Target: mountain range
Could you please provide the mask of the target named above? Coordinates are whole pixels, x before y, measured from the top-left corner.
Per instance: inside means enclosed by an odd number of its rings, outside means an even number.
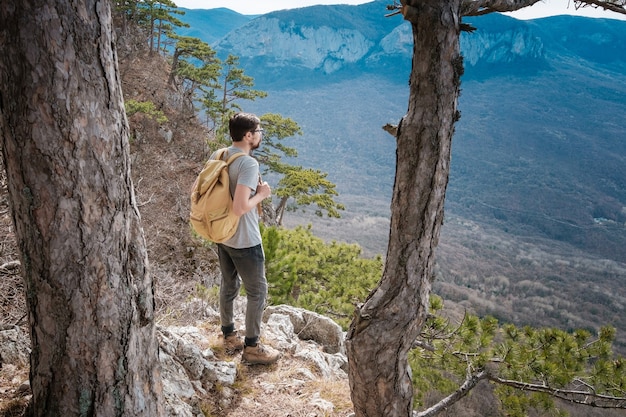
[[[565,16],[523,21],[495,13],[463,20],[477,29],[460,37],[465,68],[459,105],[461,115],[453,140],[450,178],[446,200],[446,214],[439,251],[441,281],[434,288],[454,302],[507,319],[530,322],[537,310],[546,311],[545,323],[589,327],[607,321],[626,330],[626,291],[626,162],[626,21]],[[239,55],[241,68],[255,80],[255,88],[269,93],[266,99],[241,104],[244,109],[258,114],[277,113],[295,120],[302,127],[303,135],[285,140],[298,150],[297,164],[326,171],[336,185],[346,209],[342,220],[323,219],[301,212],[287,214],[286,225],[313,223],[313,230],[325,238],[359,243],[367,254],[385,253],[389,224],[389,208],[395,168],[396,140],[381,128],[387,123],[396,124],[406,111],[412,51],[411,25],[399,16],[386,17],[388,0],[379,0],[357,6],[316,6],[279,11],[257,16],[245,16],[226,9],[188,10],[182,18],[192,25],[181,33],[202,38],[222,56]],[[568,311],[601,305],[599,314],[571,318]],[[529,301],[539,291],[551,301],[536,305]],[[527,296],[523,307],[510,300],[521,290]]]

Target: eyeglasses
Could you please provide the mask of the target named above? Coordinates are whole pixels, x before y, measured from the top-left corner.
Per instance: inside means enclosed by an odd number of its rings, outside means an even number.
[[[262,134],[264,133],[264,129],[258,129],[254,130],[255,134],[257,132],[260,132]]]

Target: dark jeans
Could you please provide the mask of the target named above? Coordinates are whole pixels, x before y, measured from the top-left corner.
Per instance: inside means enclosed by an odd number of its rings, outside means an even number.
[[[222,328],[234,326],[234,320],[233,303],[239,292],[242,281],[247,295],[247,306],[245,324],[245,339],[258,340],[260,334],[262,317],[267,297],[267,284],[264,265],[264,255],[262,245],[258,245],[250,248],[236,249],[218,243],[218,253],[222,277],[220,291],[220,313]]]

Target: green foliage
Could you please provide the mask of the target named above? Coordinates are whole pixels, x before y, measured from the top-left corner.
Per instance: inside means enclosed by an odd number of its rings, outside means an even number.
[[[302,135],[303,132],[297,122],[290,118],[285,118],[279,114],[271,113],[266,113],[260,117],[263,126],[265,130],[261,147],[256,152],[258,159],[265,165],[267,170],[278,173],[284,173],[284,168],[290,166],[280,163],[282,157],[297,157],[297,149],[286,146],[281,142],[286,138]]]
[[[143,38],[146,34],[149,41],[149,49],[150,53],[157,52],[165,52],[174,37],[175,28],[190,26],[176,17],[178,15],[185,15],[184,11],[179,10],[175,3],[171,0],[114,0],[113,3],[115,13],[120,22],[125,34],[128,34],[128,31],[131,27],[141,33]]]
[[[254,79],[244,73],[243,69],[239,67],[239,57],[230,54],[221,65],[220,73],[212,83],[203,89],[204,95],[200,100],[207,116],[207,120],[213,120],[214,130],[216,138],[219,143],[228,143],[228,121],[231,115],[236,112],[243,110],[237,100],[248,100],[253,101],[259,98],[263,98],[267,96],[266,92],[253,89],[254,83]]]
[[[140,1],[132,0],[114,0],[113,4],[115,12],[122,18],[124,27],[131,24],[148,34],[150,53],[165,50],[165,46],[167,42],[172,36],[176,27],[190,27],[175,16],[186,14],[177,8],[176,4],[170,0],[144,0]]]
[[[134,0],[114,0],[112,4],[114,7],[114,11],[123,17],[126,22],[138,23],[143,19],[139,17],[141,9],[138,4],[138,1]]]
[[[333,242],[327,243],[313,235],[311,228],[298,227],[292,230],[274,227],[263,227],[262,231],[266,261],[266,271],[269,287],[269,296],[271,304],[280,304],[284,303],[314,311],[329,316],[346,329],[350,321],[356,304],[361,303],[378,282],[382,273],[382,258],[366,259],[361,257],[361,250],[358,245]]]
[[[142,102],[131,99],[125,101],[125,110],[128,117],[132,116],[136,113],[143,113],[156,121],[160,124],[167,122],[167,118],[161,110],[157,110],[153,102],[149,101],[144,101]]]
[[[277,114],[268,113],[261,117],[262,123],[265,130],[262,146],[255,153],[260,162],[264,167],[264,173],[271,172],[282,175],[273,193],[280,199],[276,209],[278,225],[282,225],[285,211],[312,205],[317,205],[316,214],[321,217],[326,213],[328,217],[340,218],[340,210],[346,209],[343,205],[335,201],[334,197],[338,195],[335,184],[326,179],[328,174],[318,170],[305,168],[285,163],[285,157],[297,157],[297,150],[282,143],[283,139],[297,135],[301,135],[302,131],[296,122],[289,118],[285,118]],[[293,198],[295,206],[287,207],[288,200]]]
[[[205,60],[199,67],[186,61],[179,61],[176,72],[178,76],[182,77],[184,86],[185,94],[190,97],[199,89],[211,82],[215,78],[216,69],[218,64],[216,62],[209,60]]]
[[[616,331],[610,327],[601,328],[596,337],[586,330],[570,332],[551,328],[536,329],[528,326],[520,328],[510,324],[500,325],[495,318],[466,315],[460,324],[454,325],[440,314],[443,309],[443,299],[432,294],[430,302],[431,313],[413,350],[409,354],[416,394],[415,405],[420,406],[424,393],[435,391],[446,395],[456,392],[462,384],[473,378],[486,379],[493,383],[503,411],[509,417],[526,417],[531,410],[541,410],[545,415],[564,416],[565,412],[557,408],[554,401],[555,397],[584,404],[594,404],[598,406],[613,399],[624,402],[626,394],[626,365],[623,358],[615,358],[610,348]],[[290,230],[277,227],[262,227],[270,300],[272,304],[284,303],[315,311],[333,318],[345,328],[349,325],[355,305],[363,301],[379,280],[382,272],[382,258],[362,259],[359,246],[334,242],[326,243],[313,235],[310,227]]]
[[[215,50],[206,43],[197,38],[180,36],[172,34],[171,36],[175,41],[174,51],[171,59],[172,63],[171,71],[169,76],[168,83],[175,85],[176,76],[180,80],[184,99],[183,104],[183,111],[188,110],[191,114],[196,110],[193,103],[201,97],[203,93],[217,82],[221,69],[221,61],[217,58]]]
[[[214,305],[219,302],[219,287],[215,286],[207,287],[203,285],[198,283],[195,288],[195,292],[194,296],[199,299],[208,304]]]
[[[315,169],[305,169],[301,167],[290,167],[281,179],[275,192],[276,196],[281,198],[280,202],[276,210],[277,216],[278,224],[282,224],[283,214],[285,210],[294,210],[300,207],[316,204],[317,208],[315,214],[321,217],[326,213],[328,217],[332,217],[337,218],[341,217],[339,211],[346,209],[343,205],[335,201],[333,197],[338,195],[335,184],[326,179],[328,174]],[[287,207],[286,203],[290,197],[295,200],[295,207]]]
[[[174,51],[172,55],[172,67],[169,82],[173,83],[173,74],[176,74],[179,68],[179,61],[185,60],[189,63],[197,64],[201,67],[208,64],[212,64],[213,76],[211,79],[211,83],[207,83],[208,86],[214,82],[221,68],[219,59],[216,56],[216,52],[205,42],[197,38],[180,36],[173,34],[171,36],[175,41]]]
[[[248,100],[253,101],[257,99],[266,97],[267,93],[263,91],[253,89],[254,81],[252,77],[245,75],[244,70],[239,67],[239,57],[229,54],[223,65],[223,81],[222,90],[223,110],[229,110],[234,109],[241,110],[241,107],[234,101],[239,100]]]
[[[176,4],[170,0],[143,0],[140,4],[143,9],[143,19],[141,23],[147,28],[150,34],[150,52],[156,52],[161,50],[162,40],[169,36],[173,35],[174,31],[174,27],[189,27],[189,25],[178,19],[175,15],[184,15],[183,11],[177,10]]]
[[[419,405],[424,393],[434,389],[446,395],[456,391],[462,383],[471,377],[479,375],[497,385],[495,391],[507,416],[524,417],[532,409],[542,410],[552,415],[564,415],[555,407],[554,396],[575,402],[589,403],[582,398],[604,395],[623,399],[626,395],[626,375],[623,358],[614,358],[611,347],[616,331],[610,327],[602,328],[595,339],[586,329],[569,332],[552,328],[535,329],[529,326],[519,328],[511,324],[499,325],[496,319],[488,317],[482,319],[466,314],[461,324],[455,327],[447,320],[435,314],[430,316],[420,336],[419,347],[410,352],[410,360],[416,392],[416,405]],[[431,299],[431,312],[441,311],[442,303],[434,294]],[[595,405],[606,399],[592,398]]]

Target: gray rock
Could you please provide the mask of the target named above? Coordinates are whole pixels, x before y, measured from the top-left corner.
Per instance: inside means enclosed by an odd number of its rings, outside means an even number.
[[[335,322],[329,318],[313,312],[286,305],[281,305],[277,306],[271,306],[267,308],[264,314],[264,321],[268,321],[272,314],[280,314],[289,316],[295,333],[301,340],[312,340],[321,345],[326,353],[345,353],[344,338],[344,334],[340,326]]]
[[[17,326],[14,326],[0,330],[0,366],[3,364],[10,364],[18,366],[24,366],[29,363],[30,347],[28,336],[22,329]]]

